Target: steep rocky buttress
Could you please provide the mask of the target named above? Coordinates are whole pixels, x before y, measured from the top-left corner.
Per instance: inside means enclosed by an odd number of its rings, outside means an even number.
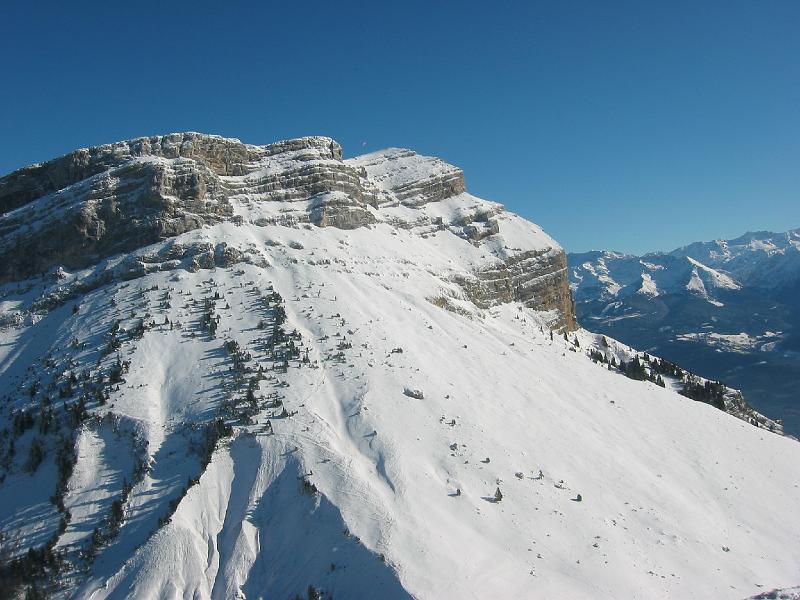
[[[382,223],[411,230],[423,240],[441,235],[455,236],[477,249],[469,271],[451,274],[474,304],[484,307],[518,300],[537,310],[553,311],[556,326],[572,330],[576,325],[563,250],[549,237],[498,204],[481,200],[465,193],[463,171],[436,158],[420,156],[409,150],[390,149],[343,161],[341,147],[330,138],[308,137],[258,147],[218,136],[184,133],[144,138],[80,150],[54,160],[18,170],[0,180],[0,282],[23,279],[59,267],[69,270],[88,268],[113,255],[136,250],[196,229],[226,221],[297,226],[303,224],[352,230]],[[235,211],[231,201],[238,201],[241,209]]]

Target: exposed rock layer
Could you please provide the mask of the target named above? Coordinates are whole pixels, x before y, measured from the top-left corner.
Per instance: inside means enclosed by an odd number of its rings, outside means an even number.
[[[71,271],[95,265],[102,259],[225,221],[242,222],[245,218],[257,224],[295,226],[308,222],[320,227],[355,229],[385,223],[412,231],[419,236],[452,235],[491,253],[482,264],[473,263],[472,272],[453,277],[478,307],[517,300],[539,310],[556,310],[558,327],[574,328],[576,324],[567,279],[565,253],[547,236],[516,239],[513,253],[503,243],[507,230],[519,229],[520,218],[505,212],[502,206],[466,195],[463,171],[436,158],[420,156],[410,150],[392,149],[343,160],[341,146],[327,137],[308,137],[261,146],[248,145],[236,140],[190,132],[136,139],[77,151],[51,161],[21,169],[0,180],[0,282],[23,279],[59,266]]]
[[[515,301],[522,302],[528,307],[537,310],[557,310],[563,317],[563,321],[559,324],[569,330],[577,328],[574,306],[568,283],[565,276],[567,266],[565,252],[558,250],[551,250],[542,252],[531,251],[518,254],[497,267],[478,272],[471,278],[459,278],[459,282],[473,302],[480,307],[488,307],[493,305]]]

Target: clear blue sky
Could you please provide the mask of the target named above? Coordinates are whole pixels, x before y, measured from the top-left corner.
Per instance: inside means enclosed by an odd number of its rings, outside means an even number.
[[[397,145],[441,157],[465,169],[468,189],[538,222],[570,251],[609,248],[635,252],[670,248],[695,240],[737,236],[747,230],[800,228],[800,5],[799,1],[543,2],[275,2],[28,2],[7,0],[0,7],[0,174],[77,148],[145,135],[188,130],[216,133],[259,144],[309,134],[328,134],[344,145],[346,155]]]

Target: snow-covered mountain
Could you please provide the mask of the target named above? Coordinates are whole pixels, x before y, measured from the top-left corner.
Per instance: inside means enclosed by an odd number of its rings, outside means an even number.
[[[27,593],[76,598],[663,598],[740,598],[797,584],[800,562],[799,443],[742,403],[735,391],[689,376],[672,365],[576,326],[563,249],[537,226],[465,191],[463,173],[442,161],[395,148],[343,161],[340,146],[326,137],[303,138],[260,147],[202,134],[174,134],[97,147],[18,171],[0,180],[0,375],[1,379],[0,512],[3,595],[20,583]],[[698,403],[675,392],[688,386],[709,398]],[[703,285],[715,277],[698,267]]]
[[[782,233],[760,232],[746,234],[736,239],[694,243],[667,253],[651,253],[640,257],[605,251],[569,254],[571,284],[580,322],[585,326],[673,360],[706,376],[722,380],[743,390],[747,398],[763,412],[784,420],[787,431],[800,434],[800,405],[797,401],[797,391],[800,387],[800,235],[799,229]]]

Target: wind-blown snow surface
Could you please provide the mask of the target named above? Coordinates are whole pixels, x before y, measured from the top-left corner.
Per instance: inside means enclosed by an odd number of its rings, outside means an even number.
[[[289,598],[314,586],[337,598],[743,598],[767,589],[796,586],[800,569],[800,445],[656,385],[630,380],[595,363],[549,328],[559,317],[512,302],[479,310],[451,277],[488,264],[507,244],[548,248],[553,242],[534,226],[507,214],[498,234],[476,244],[442,231],[423,234],[387,221],[418,218],[407,205],[380,209],[383,222],[354,230],[253,224],[265,207],[232,201],[244,225],[224,222],[175,237],[176,244],[225,243],[251,256],[248,263],[190,271],[177,267],[126,281],[114,279],[51,311],[1,330],[0,373],[13,405],[25,405],[30,370],[108,368],[118,355],[128,368],[105,404],[93,404],[76,443],[78,457],[63,501],[73,517],[56,544],[72,563],[59,596],[81,598]],[[41,545],[56,532],[60,515],[51,502],[55,467],[52,447],[31,475],[22,466],[36,432],[29,429],[18,439],[15,461],[0,488],[0,528],[15,533],[22,549]],[[255,423],[238,425],[218,446],[204,470],[198,432],[240,393],[235,383],[240,359],[259,377],[254,391]],[[267,333],[275,323],[275,295],[282,297],[287,330],[300,353],[276,370]],[[106,519],[125,482],[133,482],[119,531],[98,545],[94,560],[84,558],[95,526],[107,530]],[[32,301],[50,281],[35,279],[5,297],[9,312]],[[424,206],[433,218],[482,201],[465,194]],[[64,289],[90,277],[88,272],[59,274]],[[581,330],[568,334],[586,349],[597,337]],[[121,345],[106,356],[101,350],[118,329]],[[218,323],[214,337],[200,323],[209,312]],[[140,254],[157,255],[165,243],[143,249]],[[118,256],[102,266],[113,272]]]

